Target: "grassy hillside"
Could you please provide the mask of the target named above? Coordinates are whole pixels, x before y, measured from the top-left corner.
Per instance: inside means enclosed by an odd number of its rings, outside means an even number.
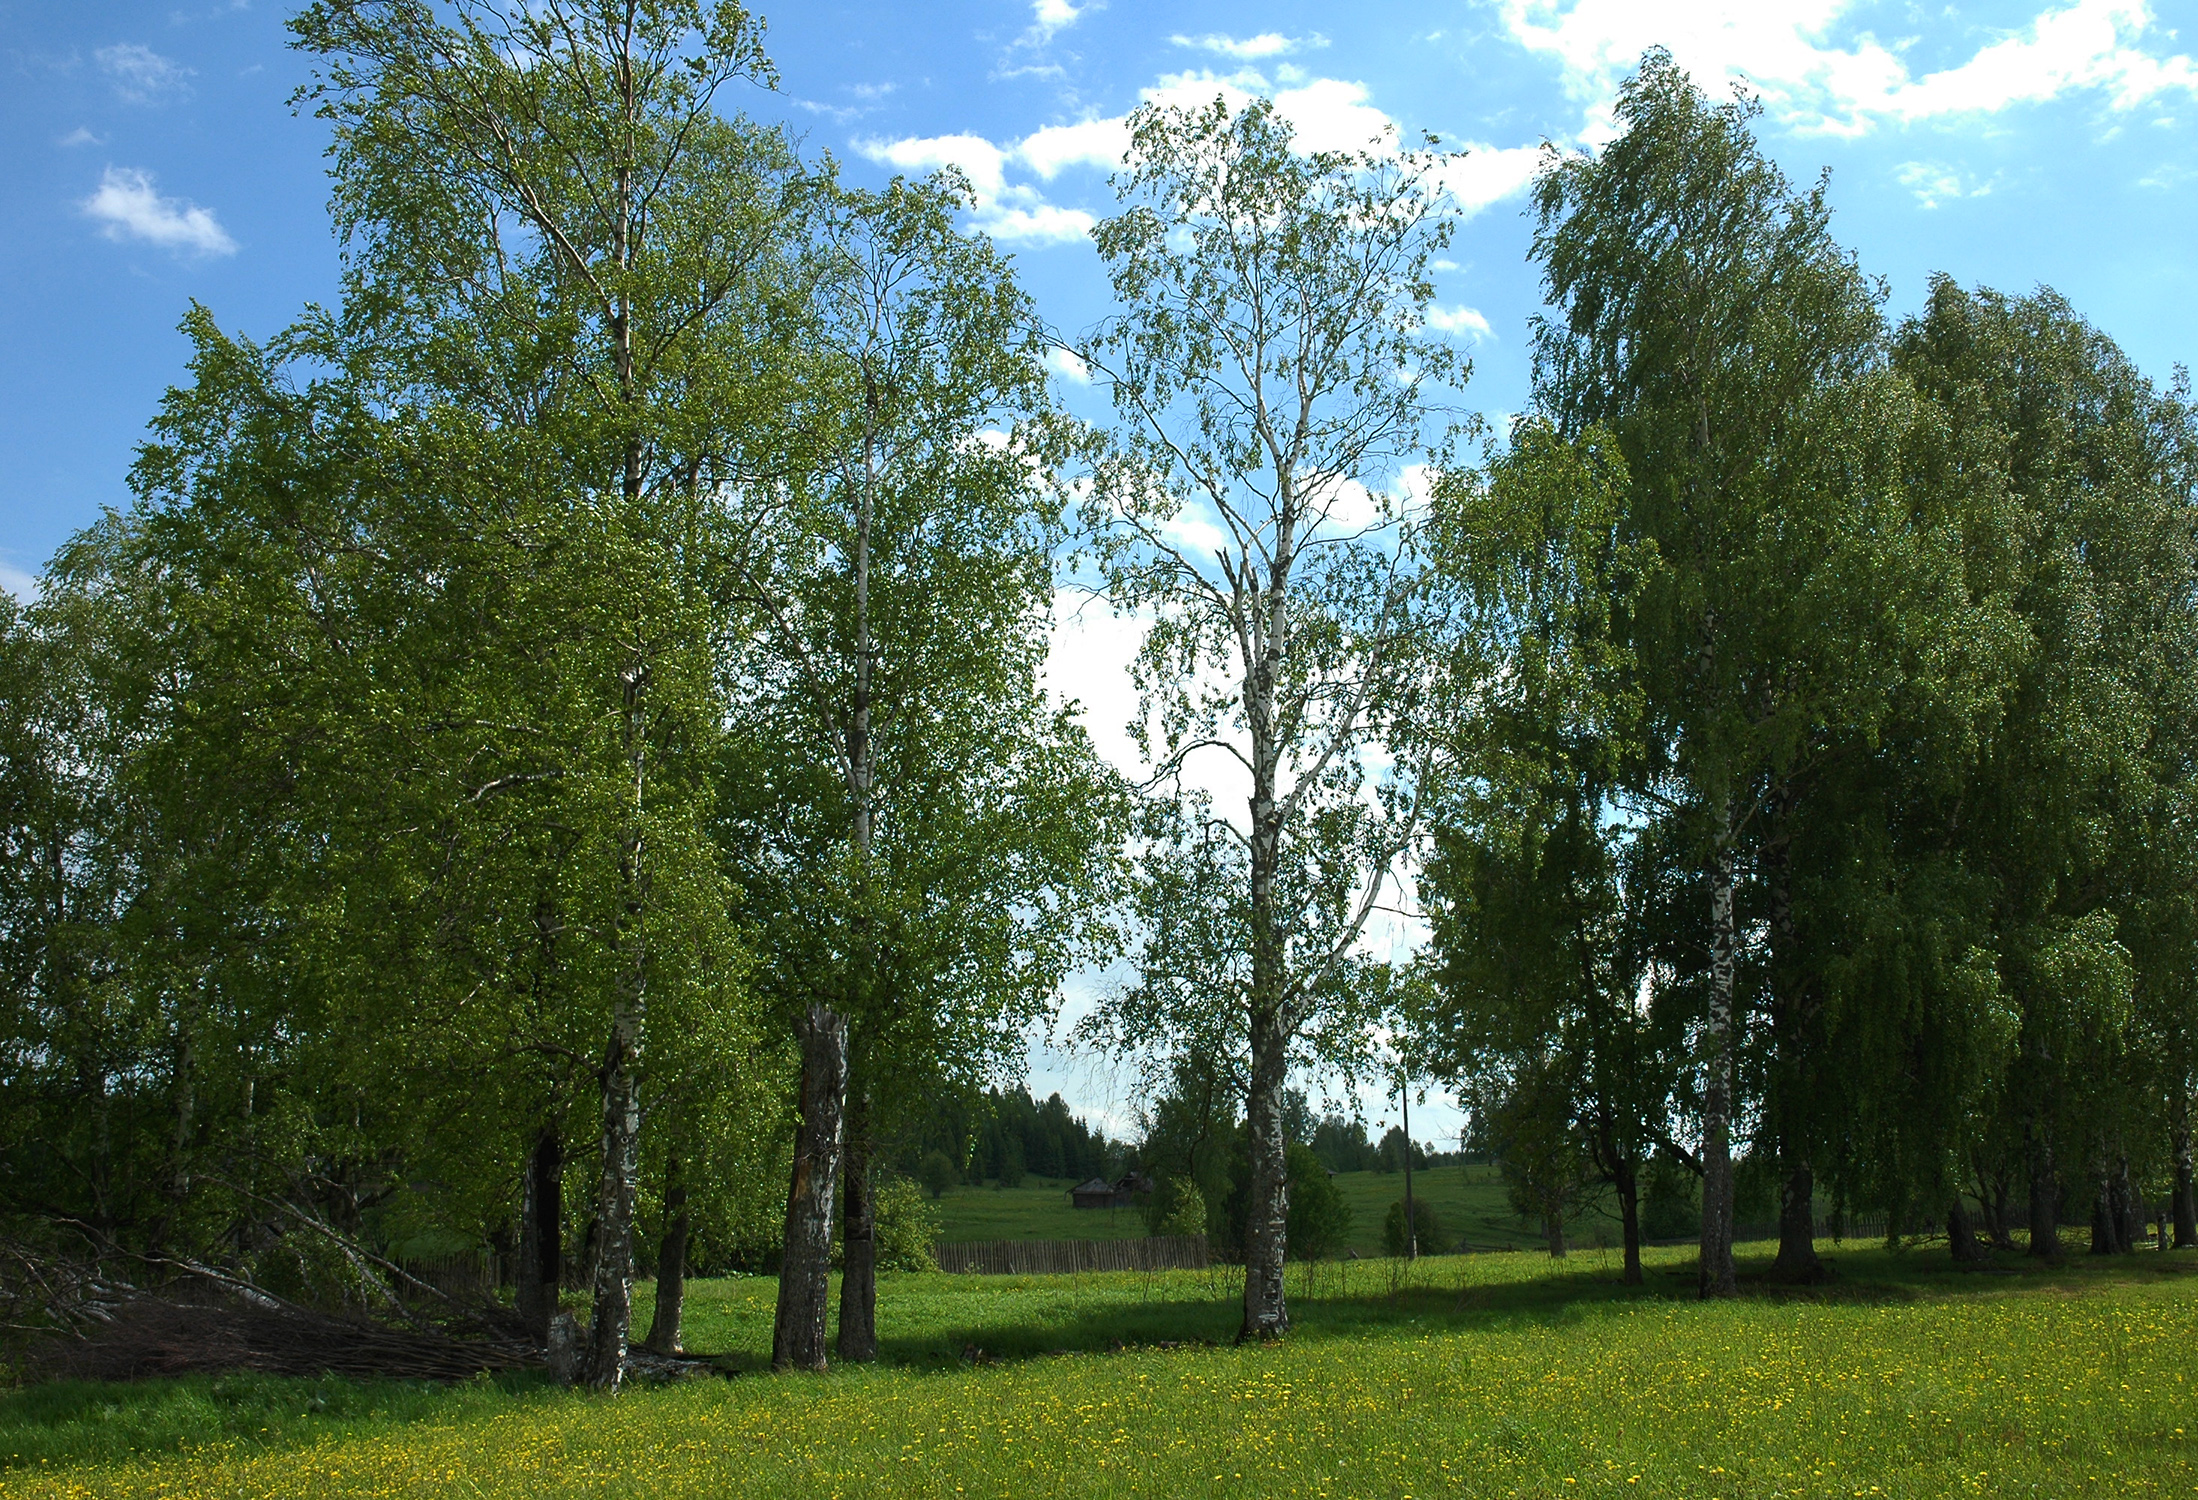
[[[691,1345],[724,1352],[743,1375],[602,1399],[521,1381],[443,1388],[252,1377],[0,1392],[0,1496],[431,1497],[959,1495],[1412,1495],[1774,1497],[2190,1494],[2198,1483],[2188,1355],[2198,1330],[2198,1256],[2153,1253],[2044,1269],[2010,1257],[1995,1275],[1956,1275],[1940,1252],[1834,1251],[1835,1283],[1801,1293],[1764,1284],[1769,1246],[1743,1248],[1744,1296],[1726,1304],[1694,1301],[1685,1252],[1652,1251],[1650,1286],[1627,1290],[1582,1257],[1560,1271],[1536,1255],[1488,1255],[1330,1268],[1315,1299],[1292,1273],[1295,1333],[1277,1345],[1232,1348],[1237,1284],[1227,1273],[1018,1278],[899,1275],[880,1278],[882,1365],[815,1378],[762,1374],[775,1288],[768,1279],[703,1282],[691,1287]]]
[[[1019,1188],[957,1187],[931,1206],[941,1222],[943,1241],[953,1243],[998,1239],[1115,1239],[1144,1235],[1143,1218],[1134,1210],[1077,1210],[1069,1205],[1070,1181],[1030,1179]],[[1414,1196],[1425,1198],[1437,1214],[1447,1250],[1462,1241],[1477,1249],[1541,1246],[1540,1226],[1521,1223],[1509,1208],[1495,1167],[1446,1165],[1414,1174]],[[1350,1245],[1363,1258],[1381,1253],[1381,1225],[1391,1203],[1402,1200],[1403,1178],[1395,1173],[1360,1172],[1340,1174],[1334,1180],[1355,1213]],[[1607,1243],[1617,1243],[1616,1223],[1590,1211],[1576,1221],[1571,1232],[1581,1247],[1591,1247],[1598,1235]]]

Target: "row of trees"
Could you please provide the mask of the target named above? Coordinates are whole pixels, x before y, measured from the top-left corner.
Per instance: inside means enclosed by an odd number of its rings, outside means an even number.
[[[725,100],[771,78],[757,23],[734,5],[547,0],[526,10],[322,0],[292,22],[330,130],[343,295],[259,346],[191,312],[192,380],[167,399],[132,477],[137,500],[64,548],[33,605],[0,618],[6,833],[0,926],[15,994],[0,1064],[0,1189],[12,1221],[166,1272],[382,1296],[403,1245],[500,1240],[518,1263],[520,1311],[544,1334],[570,1253],[590,1276],[589,1379],[617,1384],[639,1251],[656,1250],[658,1347],[676,1347],[684,1268],[769,1241],[780,1272],[774,1363],[823,1366],[835,1241],[843,1264],[837,1352],[874,1355],[877,1170],[933,1117],[930,1100],[1006,1072],[1071,966],[1130,950],[1131,970],[1076,1034],[1149,1069],[1148,1150],[1245,1261],[1243,1334],[1285,1330],[1284,1256],[1319,1235],[1319,1130],[1292,1076],[1453,1076],[1500,1118],[1508,1162],[1558,1194],[1589,1174],[1615,1184],[1634,1245],[1636,1184],[1655,1154],[1701,1175],[1704,1292],[1730,1291],[1735,1161],[1775,1161],[1787,1202],[1784,1270],[1807,1275],[1818,1185],[1917,1221],[1975,1199],[1999,1233],[2019,1191],[2046,1248],[2064,1188],[2096,1193],[2110,1244],[2171,1155],[2188,1224],[2192,1005],[2192,415],[2057,301],[1939,287],[1906,324],[1753,142],[1746,103],[1715,107],[1653,53],[1620,100],[1621,136],[1597,156],[1551,156],[1538,183],[1536,410],[1475,457],[1437,404],[1468,372],[1427,321],[1451,220],[1435,143],[1304,154],[1269,106],[1142,109],[1098,248],[1119,311],[1084,339],[1048,333],[949,178],[860,191]],[[1144,788],[1122,786],[1040,680],[1063,575],[1142,619]],[[1052,405],[1042,357],[1058,342],[1084,361],[1117,421],[1086,428]],[[1423,962],[1384,962],[1369,933],[1416,888],[1433,931]]]
[[[387,1296],[403,1251],[491,1240],[517,1259],[519,1311],[544,1338],[569,1255],[589,1279],[587,1378],[618,1384],[638,1250],[656,1230],[656,1348],[676,1349],[686,1264],[771,1252],[781,1271],[775,1362],[823,1365],[836,1220],[844,1218],[840,1353],[874,1353],[874,1146],[933,1089],[998,1071],[1098,929],[1124,805],[1081,731],[1040,687],[1063,519],[1037,320],[1001,256],[956,229],[966,190],[952,178],[862,191],[727,105],[730,90],[773,81],[756,22],[733,4],[464,6],[325,0],[290,23],[317,72],[298,98],[329,123],[342,297],[257,346],[193,309],[191,381],[169,394],[131,477],[137,500],[64,548],[33,606],[4,614],[7,1026],[0,1173],[9,1213],[123,1262],[314,1295]]]
[[[2198,788],[2198,428],[2183,377],[2163,392],[2050,291],[2016,297],[1936,281],[1921,312],[1891,325],[1883,291],[1830,236],[1823,184],[1796,192],[1757,150],[1746,101],[1714,106],[1655,55],[1619,98],[1620,137],[1598,156],[1551,161],[1536,186],[1536,242],[1551,311],[1536,327],[1536,408],[1491,464],[1445,477],[1434,544],[1459,613],[1435,741],[1458,768],[1423,881],[1433,932],[1414,1034],[1426,1063],[1470,1083],[1527,1199],[1553,1218],[1581,1181],[1609,1183],[1621,1204],[1634,1279],[1637,1184],[1655,1156],[1700,1174],[1703,1293],[1731,1292],[1736,1161],[1778,1184],[1781,1276],[1814,1278],[1817,1200],[1886,1210],[1895,1235],[1943,1221],[1958,1258],[1979,1255],[1972,1204],[2002,1246],[2026,1212],[2031,1254],[2057,1255],[2064,1204],[2093,1219],[2095,1249],[2129,1249],[2145,1202],[2171,1199],[2177,1245],[2195,1245],[2189,1116],[2198,1025],[2198,895],[2191,814]]]

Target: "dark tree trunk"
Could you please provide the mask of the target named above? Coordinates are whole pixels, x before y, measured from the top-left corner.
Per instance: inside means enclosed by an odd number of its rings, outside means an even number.
[[[2117,1252],[2116,1235],[2116,1216],[2107,1179],[2102,1176],[2097,1185],[2092,1216],[2090,1253],[2094,1255],[2111,1255]]]
[[[1617,1164],[1613,1176],[1620,1207],[1623,1250],[1623,1285],[1643,1285],[1638,1195],[1638,1176],[1631,1161],[1621,1159]]]
[[[847,1020],[823,1005],[810,1005],[797,1025],[802,1055],[800,1111],[785,1222],[784,1243],[773,1339],[773,1366],[779,1370],[823,1370],[827,1367],[832,1220],[840,1173],[847,1078]]]
[[[1730,841],[1729,812],[1720,818],[1719,839],[1709,870],[1711,961],[1710,988],[1705,1046],[1702,1164],[1702,1217],[1699,1266],[1699,1293],[1703,1298],[1733,1296],[1738,1291],[1733,1256],[1735,1200],[1730,1134],[1737,929],[1734,910],[1734,858]]]
[[[2134,1253],[2144,1233],[2145,1205],[2132,1177],[2127,1156],[2118,1158],[2116,1173],[2112,1184],[2114,1204],[2117,1210],[2117,1248],[2120,1253]]]
[[[550,1321],[556,1310],[562,1279],[562,1152],[559,1131],[554,1125],[542,1128],[529,1159],[523,1181],[519,1260],[516,1277],[515,1308],[531,1339],[539,1346],[547,1346]]]
[[[1947,1214],[1947,1232],[1950,1252],[1955,1262],[1962,1264],[1975,1264],[1984,1262],[1989,1254],[1976,1238],[1966,1206],[1959,1194],[1950,1203]]]
[[[1791,1165],[1782,1188],[1780,1220],[1780,1246],[1773,1268],[1773,1276],[1780,1280],[1802,1284],[1816,1284],[1826,1279],[1826,1270],[1814,1247],[1814,1181],[1812,1168],[1804,1162]]]
[[[1548,1254],[1553,1258],[1564,1258],[1567,1253],[1562,1210],[1561,1206],[1544,1212],[1544,1236]]]
[[[672,1156],[667,1164],[664,1229],[658,1250],[656,1288],[652,1322],[644,1345],[650,1352],[667,1356],[681,1353],[684,1287],[690,1224],[686,1188],[678,1156]]]
[[[850,1087],[842,1193],[844,1197],[843,1262],[837,1352],[843,1361],[868,1362],[877,1359],[876,1306],[876,1203],[871,1180],[871,1150],[869,1105],[866,1091]]]
[[[1250,1087],[1247,1091],[1250,1206],[1245,1238],[1245,1279],[1240,1340],[1277,1338],[1289,1328],[1284,1277],[1287,1237],[1286,1141],[1283,1133],[1282,1106],[1287,1064],[1287,1037],[1280,1018],[1271,1009],[1254,1017]]]
[[[1779,1221],[1780,1243],[1771,1273],[1775,1279],[1796,1284],[1815,1284],[1825,1279],[1826,1271],[1814,1247],[1814,1181],[1805,1128],[1810,1112],[1809,1067],[1809,1017],[1798,959],[1795,921],[1791,896],[1791,847],[1789,835],[1783,832],[1765,843],[1760,860],[1768,889],[1771,993],[1769,998],[1774,1062],[1770,1098],[1765,1101],[1775,1125],[1779,1159],[1784,1169]],[[1775,799],[1774,816],[1782,825],[1794,802],[1790,787]]]
[[[2033,1142],[2032,1150],[2029,1219],[2030,1243],[2027,1251],[2031,1257],[2058,1260],[2061,1253],[2058,1230],[2059,1198],[2059,1180],[2050,1144],[2040,1138]]]
[[[2173,1244],[2175,1249],[2198,1248],[2198,1195],[2194,1195],[2194,1182],[2192,1136],[2187,1101],[2183,1101],[2176,1112],[2172,1139],[2174,1160],[2173,1216]]]

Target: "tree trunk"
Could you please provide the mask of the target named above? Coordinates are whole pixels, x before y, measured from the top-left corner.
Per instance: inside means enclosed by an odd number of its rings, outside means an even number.
[[[848,1023],[844,1017],[822,1005],[811,1004],[797,1025],[802,1054],[800,1113],[785,1222],[784,1243],[773,1342],[773,1368],[823,1371],[827,1365],[832,1219],[841,1166],[842,1130],[846,1095]]]
[[[1816,1284],[1826,1279],[1826,1268],[1814,1248],[1814,1181],[1812,1168],[1805,1161],[1791,1164],[1782,1188],[1780,1219],[1780,1246],[1773,1268],[1774,1277],[1783,1281],[1802,1284]]]
[[[545,1125],[539,1133],[524,1174],[519,1255],[514,1309],[537,1346],[547,1346],[550,1321],[556,1310],[562,1279],[562,1188],[563,1162],[560,1136],[555,1124]]]
[[[1254,1017],[1251,1073],[1247,1096],[1247,1125],[1250,1178],[1250,1203],[1245,1242],[1245,1277],[1240,1340],[1275,1338],[1289,1329],[1284,1280],[1287,1234],[1286,1142],[1283,1135],[1282,1108],[1287,1062],[1287,1039],[1280,1019],[1271,1009]]]
[[[1620,1160],[1613,1175],[1620,1206],[1623,1249],[1622,1285],[1642,1285],[1644,1279],[1641,1260],[1641,1241],[1638,1196],[1638,1176],[1631,1160]]]
[[[843,1188],[845,1211],[843,1233],[843,1262],[837,1352],[844,1362],[871,1362],[877,1358],[876,1311],[876,1203],[871,1180],[871,1148],[868,1092],[851,1087],[849,1095]]]
[[[2029,1212],[2029,1256],[2057,1261],[2061,1253],[2058,1229],[2059,1203],[2059,1181],[2050,1144],[2039,1136],[2032,1143],[2031,1178]]]
[[[644,1345],[650,1352],[667,1356],[681,1353],[684,1286],[690,1224],[686,1188],[678,1155],[671,1156],[666,1170],[665,1225],[658,1251],[655,1301],[651,1326]]]
[[[1698,1292],[1704,1298],[1736,1295],[1737,1287],[1733,1256],[1735,1189],[1730,1143],[1736,933],[1734,905],[1734,865],[1728,813],[1721,814],[1718,841],[1710,865],[1711,980],[1707,1019],[1702,1153],[1702,1215]]]
[[[1813,1285],[1825,1279],[1825,1268],[1814,1248],[1814,1182],[1805,1129],[1810,1110],[1809,1069],[1809,1022],[1802,983],[1798,974],[1796,929],[1791,896],[1791,836],[1783,830],[1765,844],[1760,857],[1769,897],[1770,977],[1770,1015],[1775,1064],[1767,1104],[1775,1125],[1780,1162],[1785,1170],[1779,1217],[1780,1245],[1772,1270],[1775,1280]],[[1790,787],[1775,800],[1775,816],[1782,826],[1793,804]]]
[[[616,1008],[603,1067],[602,1104],[602,1160],[594,1228],[593,1309],[588,1340],[587,1381],[598,1390],[616,1391],[620,1383],[630,1335],[633,1262],[633,1217],[637,1185],[640,1114],[636,1072],[639,1050],[641,1013],[636,984],[627,984]]]
[[[1544,1212],[1544,1234],[1547,1251],[1551,1258],[1564,1258],[1567,1254],[1561,1206]]]
[[[2174,1161],[2173,1218],[2173,1243],[2175,1249],[2198,1248],[2198,1194],[2194,1194],[2192,1133],[2187,1103],[2184,1099],[2176,1111],[2172,1137]]]
[[[1947,1212],[1947,1230],[1950,1252],[1954,1261],[1960,1264],[1975,1264],[1984,1262],[1989,1256],[1975,1236],[1969,1214],[1961,1197],[1957,1194],[1951,1202]]]
[[[2118,1209],[2117,1247],[2120,1253],[2134,1253],[2144,1234],[2145,1204],[2132,1176],[2128,1157],[2124,1155],[2118,1158],[2114,1184],[2114,1200]]]

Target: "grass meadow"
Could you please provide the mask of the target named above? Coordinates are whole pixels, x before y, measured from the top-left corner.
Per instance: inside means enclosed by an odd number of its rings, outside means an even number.
[[[1116,1239],[1141,1237],[1148,1231],[1138,1209],[1076,1210],[1069,1201],[1071,1181],[1030,1178],[1014,1189],[975,1185],[952,1187],[932,1206],[944,1243],[1008,1239]],[[1463,1240],[1476,1248],[1541,1247],[1540,1226],[1524,1223],[1509,1206],[1497,1167],[1489,1165],[1451,1163],[1414,1173],[1414,1194],[1434,1208],[1448,1245]],[[1380,1254],[1382,1224],[1390,1205],[1403,1197],[1403,1180],[1400,1174],[1365,1171],[1339,1174],[1333,1179],[1355,1215],[1348,1246],[1364,1257]],[[1616,1218],[1590,1209],[1571,1226],[1576,1237],[1617,1242]]]
[[[1296,1330],[1275,1346],[1231,1347],[1235,1280],[1226,1272],[1002,1278],[906,1274],[881,1279],[881,1365],[788,1379],[762,1372],[775,1286],[765,1278],[699,1282],[690,1290],[690,1342],[739,1374],[603,1399],[523,1380],[436,1387],[244,1378],[33,1388],[0,1394],[0,1496],[512,1496],[948,1496],[1157,1495],[1867,1497],[2193,1494],[2198,1485],[2198,1413],[2188,1374],[2198,1339],[2198,1256],[2156,1253],[1957,1274],[1936,1250],[1837,1249],[1833,1284],[1803,1292],[1763,1284],[1770,1246],[1744,1251],[1745,1296],[1721,1305],[1693,1301],[1689,1251],[1653,1251],[1647,1288],[1618,1286],[1614,1257],[1493,1254],[1293,1272]]]

